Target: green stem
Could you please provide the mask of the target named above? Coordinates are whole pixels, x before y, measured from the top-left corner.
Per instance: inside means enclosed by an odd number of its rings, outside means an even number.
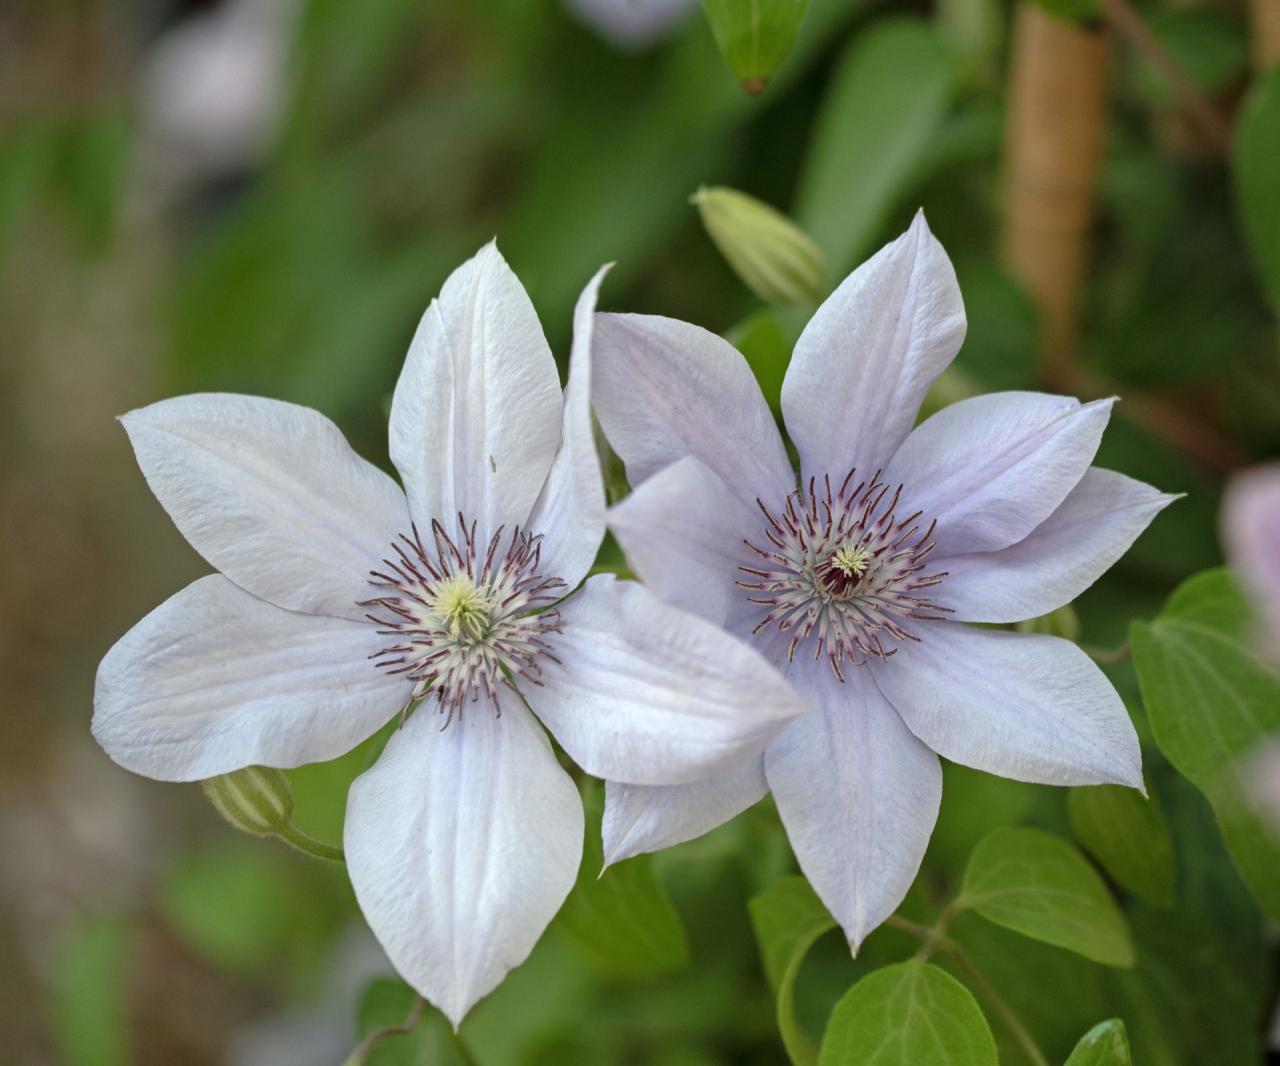
[[[924,926],[896,915],[890,916],[887,923],[921,938],[924,942],[916,957],[924,961],[936,949],[950,956],[980,994],[999,1015],[1022,1048],[1032,1066],[1049,1066],[1049,1062],[1030,1033],[995,989],[972,963],[959,943],[946,934],[946,927],[964,907],[963,899],[957,899],[949,905],[932,928]]]
[[[345,855],[341,848],[318,841],[302,832],[291,822],[275,833],[280,839],[302,853],[324,860],[340,863],[345,863]]]

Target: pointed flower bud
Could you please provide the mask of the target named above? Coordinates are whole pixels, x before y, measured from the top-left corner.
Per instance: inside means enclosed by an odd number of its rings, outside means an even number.
[[[698,208],[704,225],[715,244],[744,283],[765,301],[772,303],[814,303],[821,299],[826,289],[826,270],[822,253],[811,238],[782,213],[760,200],[728,187],[702,187],[690,199]]]
[[[287,776],[279,769],[257,766],[250,767],[202,781],[201,786],[206,796],[214,807],[230,825],[245,833],[262,836],[275,834],[289,825],[293,811],[293,796]]]

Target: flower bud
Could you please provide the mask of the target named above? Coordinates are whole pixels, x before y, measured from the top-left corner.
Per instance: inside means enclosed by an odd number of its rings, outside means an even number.
[[[785,215],[763,202],[736,190],[725,187],[703,187],[690,199],[698,208],[703,222],[714,243],[743,282],[762,299],[771,303],[816,303],[825,294],[826,271],[822,253],[810,238]]]
[[[293,811],[293,796],[287,776],[279,769],[257,766],[250,767],[202,781],[201,786],[208,800],[229,824],[245,833],[262,836],[274,834],[289,824]]]
[[[1075,642],[1080,634],[1080,623],[1076,612],[1071,604],[1067,604],[1045,615],[1017,623],[1015,629],[1020,632],[1043,634],[1059,637]]]

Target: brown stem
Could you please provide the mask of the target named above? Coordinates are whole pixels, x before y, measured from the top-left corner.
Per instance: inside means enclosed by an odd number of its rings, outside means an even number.
[[[1230,146],[1231,134],[1228,122],[1161,42],[1155,37],[1127,0],[1100,0],[1100,9],[1107,21],[1128,38],[1133,47],[1149,62],[1161,71],[1181,100],[1183,107],[1202,135],[1220,152],[1226,153]]]
[[[1086,262],[1086,236],[1091,221],[1104,138],[1108,83],[1109,43],[1105,32],[1083,28],[1050,15],[1034,3],[1022,3],[1016,11],[1009,79],[1009,104],[1005,138],[1001,255],[1008,269],[1036,305],[1040,319],[1044,380],[1056,381],[1070,375],[1076,336],[1077,303]]]
[[[401,1025],[385,1027],[371,1032],[355,1049],[347,1059],[343,1066],[362,1066],[372,1051],[382,1042],[391,1037],[411,1033],[419,1022],[425,1009],[425,1000],[418,996],[405,1020]]]
[[[1220,473],[1232,473],[1249,462],[1249,458],[1241,448],[1218,430],[1215,426],[1168,399],[1150,394],[1125,391],[1118,412],[1131,421],[1208,468]],[[1058,374],[1046,376],[1046,384],[1061,391],[1084,398],[1098,398],[1116,395],[1118,390],[1110,383],[1071,364],[1057,367]]]

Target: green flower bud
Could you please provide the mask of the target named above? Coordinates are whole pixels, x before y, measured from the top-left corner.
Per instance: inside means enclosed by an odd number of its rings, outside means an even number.
[[[287,776],[279,769],[257,766],[247,768],[202,781],[201,787],[212,805],[229,824],[245,833],[262,836],[275,834],[289,824],[293,813],[293,796]]]
[[[1044,634],[1076,641],[1080,634],[1080,623],[1076,612],[1071,604],[1067,604],[1045,615],[1017,623],[1015,629],[1020,632]]]
[[[698,208],[703,222],[714,243],[743,282],[762,299],[771,303],[816,303],[824,296],[826,288],[826,270],[822,253],[810,238],[785,215],[764,202],[728,187],[703,187],[690,199]]]

